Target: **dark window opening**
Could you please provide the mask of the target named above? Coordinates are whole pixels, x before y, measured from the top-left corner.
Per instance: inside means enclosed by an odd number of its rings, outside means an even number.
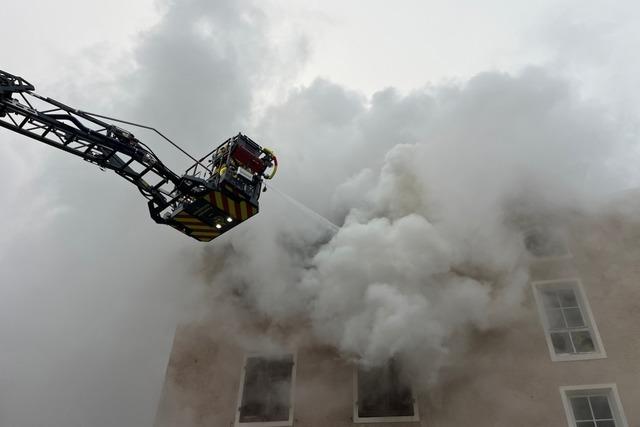
[[[402,377],[397,362],[392,360],[384,366],[373,368],[358,368],[358,417],[364,418],[371,417],[393,417],[414,416],[414,400],[411,386]]]
[[[289,421],[293,365],[293,356],[288,356],[276,358],[248,357],[245,367],[245,374],[240,411],[239,422],[254,422]]]
[[[563,238],[559,232],[545,227],[535,227],[525,232],[524,242],[526,249],[533,255],[537,257],[548,257],[569,255],[569,253]]]

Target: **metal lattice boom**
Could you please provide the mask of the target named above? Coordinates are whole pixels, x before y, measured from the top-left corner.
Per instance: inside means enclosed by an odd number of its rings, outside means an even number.
[[[236,218],[227,211],[235,208],[233,200],[245,209],[254,214],[258,211],[257,197],[262,181],[262,173],[275,159],[270,151],[263,149],[251,141],[257,148],[251,161],[260,163],[262,171],[233,180],[229,173],[223,181],[224,174],[219,167],[216,174],[202,163],[208,157],[199,160],[180,177],[162,163],[151,150],[130,132],[111,123],[98,119],[96,115],[75,109],[53,99],[40,96],[34,92],[34,86],[17,76],[0,70],[0,126],[82,158],[104,169],[110,169],[136,186],[148,201],[151,216],[156,222],[170,225],[184,233],[200,240],[210,240],[250,216]],[[228,183],[237,182],[254,190],[250,195]],[[230,170],[244,170],[238,163],[228,159]],[[215,206],[215,199],[226,196],[231,201]],[[248,138],[240,134],[235,144],[244,144]],[[198,227],[188,225],[198,220]],[[207,174],[195,173],[204,168]],[[253,206],[249,209],[244,205],[248,202]],[[177,213],[182,217],[180,221],[176,220]],[[224,180],[226,188],[219,188]],[[230,150],[229,139],[225,143]],[[193,206],[198,206],[198,210],[194,212]],[[223,196],[214,196],[216,191]]]

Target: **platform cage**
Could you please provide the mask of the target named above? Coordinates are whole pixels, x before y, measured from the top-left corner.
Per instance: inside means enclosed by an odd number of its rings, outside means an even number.
[[[248,137],[241,133],[227,140],[186,170],[183,177],[185,187],[190,187],[191,196],[184,198],[166,218],[168,224],[186,234],[201,241],[210,241],[244,221],[258,213],[259,209],[258,200],[261,192],[265,170],[271,166],[272,160],[269,153]]]

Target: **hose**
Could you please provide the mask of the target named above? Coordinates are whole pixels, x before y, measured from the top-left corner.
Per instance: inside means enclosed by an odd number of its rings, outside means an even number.
[[[265,179],[269,180],[273,178],[275,175],[277,171],[278,167],[278,163],[277,158],[271,150],[266,148],[263,148],[263,152],[272,158],[273,162],[273,169],[269,175],[265,175]]]

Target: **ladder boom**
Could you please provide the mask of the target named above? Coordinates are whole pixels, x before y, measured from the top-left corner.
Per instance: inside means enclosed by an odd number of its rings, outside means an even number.
[[[43,97],[33,92],[33,86],[19,77],[0,71],[0,126],[77,156],[102,168],[112,170],[137,186],[146,197],[161,203],[167,202],[166,197],[158,189],[163,185],[169,183],[177,185],[181,178],[161,163],[155,155],[129,132],[50,98]],[[144,179],[154,173],[161,185],[155,188]]]
[[[53,99],[41,96],[34,92],[35,87],[22,78],[0,70],[0,126],[79,157],[104,169],[109,169],[134,184],[147,200],[151,217],[158,223],[166,224],[198,240],[209,241],[258,213],[258,202],[263,178],[271,180],[277,168],[277,160],[272,152],[261,147],[249,138],[241,134],[229,139],[199,161],[174,144],[180,150],[197,162],[183,174],[179,176],[163,164],[151,150],[130,132],[89,113],[73,108]]]

